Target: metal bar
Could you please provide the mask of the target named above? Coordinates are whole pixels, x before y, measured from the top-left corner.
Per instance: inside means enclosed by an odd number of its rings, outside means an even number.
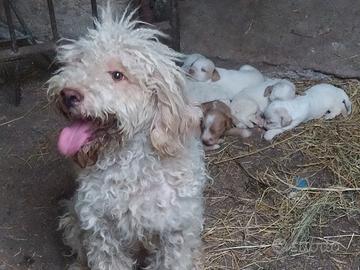
[[[94,18],[98,18],[98,15],[97,4],[96,0],[91,0],[92,15]]]
[[[98,19],[98,15],[97,4],[96,0],[91,0],[91,6],[93,19],[96,19],[94,18]],[[95,21],[94,24],[94,28],[96,27],[95,25]]]
[[[20,63],[19,61],[16,61],[15,66],[15,71],[13,75],[13,81],[14,79],[13,85],[14,89],[13,90],[13,96],[12,101],[15,106],[19,106],[20,105],[21,97],[21,90],[19,77]]]
[[[170,22],[171,28],[172,44],[172,48],[175,50],[180,51],[181,48],[180,43],[180,36],[179,21],[178,4],[177,0],[170,0]]]
[[[18,12],[17,8],[16,7],[13,3],[14,2],[10,1],[10,7],[13,11],[16,17],[23,29],[24,33],[24,34],[29,36],[28,39],[32,42],[30,43],[35,44],[36,42],[33,36],[31,31],[30,30],[27,26],[25,22],[22,18]]]
[[[6,16],[7,20],[7,24],[11,41],[11,47],[13,51],[13,52],[17,52],[18,50],[16,42],[16,38],[15,31],[12,19],[10,7],[9,2],[9,0],[4,0],[4,3],[3,1]]]
[[[53,37],[53,38],[56,42],[59,38],[57,27],[55,14],[54,7],[52,0],[47,0],[48,7],[50,20],[51,26]]]
[[[41,43],[33,45],[28,46],[20,47],[16,53],[10,49],[6,49],[0,50],[0,62],[3,62],[16,60],[30,55],[46,52],[55,50],[55,42],[49,42],[45,43]]]

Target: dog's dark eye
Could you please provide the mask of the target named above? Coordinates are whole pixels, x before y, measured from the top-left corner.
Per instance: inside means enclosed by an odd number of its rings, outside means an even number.
[[[123,73],[119,71],[113,71],[108,73],[112,74],[111,75],[113,80],[116,81],[120,81],[124,79],[125,79],[125,77]]]
[[[202,73],[203,72],[208,72],[203,68],[201,68]]]

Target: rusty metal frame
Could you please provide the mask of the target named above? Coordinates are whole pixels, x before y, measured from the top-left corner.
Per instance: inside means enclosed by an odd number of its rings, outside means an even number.
[[[22,59],[35,54],[43,54],[47,59],[46,52],[54,51],[56,43],[59,38],[53,0],[47,0],[47,4],[52,34],[52,39],[43,43],[37,43],[31,31],[27,26],[14,4],[11,0],[3,0],[4,10],[6,18],[6,22],[9,32],[10,40],[0,41],[0,64],[3,63],[15,62],[15,69],[13,73],[8,75],[7,78],[10,83],[15,85],[13,93],[15,98],[13,98],[15,105],[19,105],[21,95],[18,77],[18,68],[19,64],[16,60]],[[21,37],[17,37],[13,17],[14,14],[21,27],[22,33],[25,35]],[[92,16],[96,18],[98,17],[97,6],[97,0],[91,0],[91,6]],[[29,44],[21,46],[20,42],[25,40]]]
[[[34,38],[32,33],[25,23],[25,22],[20,15],[17,9],[11,0],[3,0],[4,9],[6,17],[6,22],[8,26],[11,45],[10,48],[0,49],[0,63],[2,62],[13,61],[22,58],[26,57],[33,54],[44,53],[55,49],[55,43],[59,38],[54,7],[53,0],[47,0],[48,9],[52,35],[52,40],[44,43],[37,43]],[[12,13],[14,13],[16,18],[20,24],[23,32],[26,36],[26,39],[29,41],[30,45],[24,46],[18,46],[17,42],[21,38],[16,37],[15,28],[13,21]],[[91,0],[92,15],[97,18],[97,0]],[[4,44],[9,41],[5,41],[0,43]]]

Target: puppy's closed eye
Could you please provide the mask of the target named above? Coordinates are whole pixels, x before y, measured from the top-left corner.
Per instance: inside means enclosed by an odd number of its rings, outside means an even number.
[[[207,70],[203,68],[201,68],[202,73],[203,72],[207,72]]]

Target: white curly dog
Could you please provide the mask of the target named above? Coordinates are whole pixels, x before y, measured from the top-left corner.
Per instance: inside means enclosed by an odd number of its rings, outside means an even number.
[[[142,26],[140,22],[132,19],[135,12],[124,14],[121,19],[114,18],[109,7],[102,14],[100,22],[96,22],[96,30],[90,30],[85,37],[58,48],[58,60],[63,66],[49,81],[48,94],[73,123],[61,131],[58,144],[60,152],[75,159],[83,168],[77,179],[79,186],[72,200],[67,203],[67,214],[61,217],[60,226],[64,231],[65,242],[77,255],[77,260],[69,269],[115,270],[142,269],[201,269],[200,255],[201,233],[203,222],[203,189],[206,179],[201,143],[193,131],[199,126],[200,110],[189,105],[182,93],[185,81],[181,70],[174,63],[181,55],[159,42],[157,37],[165,35],[157,30]]]

